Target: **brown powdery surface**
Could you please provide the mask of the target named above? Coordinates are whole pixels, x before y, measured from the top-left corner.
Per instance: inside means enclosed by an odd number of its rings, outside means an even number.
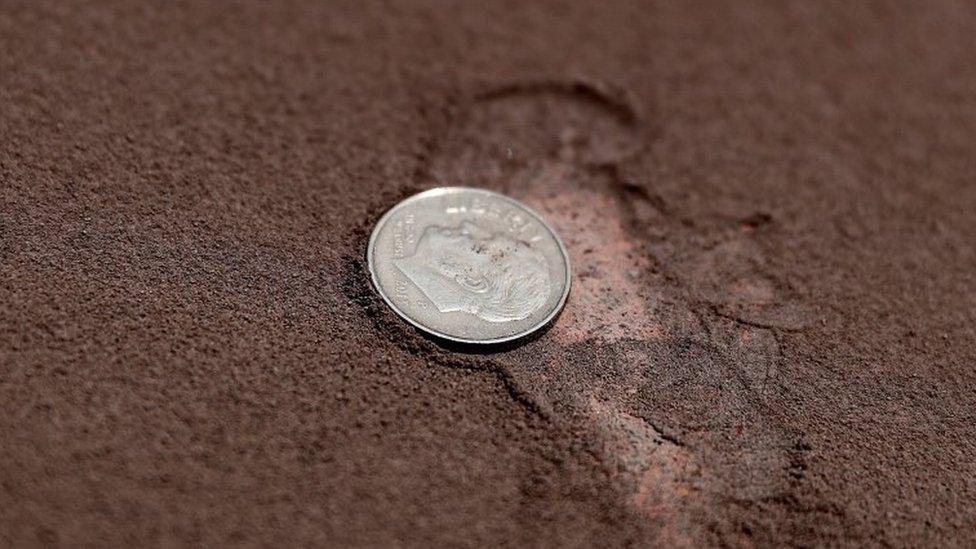
[[[879,545],[973,546],[976,536],[976,5],[964,2],[699,3],[671,2],[70,2],[13,0],[0,5],[0,545],[630,546]],[[362,255],[373,221],[400,198],[439,183],[481,186],[505,192],[541,210],[564,237],[574,265],[573,291],[562,315],[547,332],[518,346],[483,354],[441,347],[412,330],[383,305],[369,286]]]

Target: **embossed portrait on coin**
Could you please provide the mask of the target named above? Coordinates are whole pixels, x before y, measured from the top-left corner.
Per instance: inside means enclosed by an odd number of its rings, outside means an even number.
[[[524,319],[546,303],[552,288],[548,265],[544,257],[526,243],[516,240],[505,234],[492,233],[470,222],[466,222],[455,228],[429,226],[423,231],[413,255],[394,261],[396,267],[408,277],[442,313],[460,311],[470,313],[487,322],[504,322]]]

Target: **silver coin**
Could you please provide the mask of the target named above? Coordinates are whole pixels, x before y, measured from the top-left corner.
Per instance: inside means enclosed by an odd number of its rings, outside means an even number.
[[[570,289],[570,263],[565,247],[555,232],[541,216],[520,202],[491,191],[461,187],[442,187],[420,193],[404,200],[392,208],[377,222],[368,245],[367,260],[374,286],[385,301],[395,312],[415,326],[435,336],[451,341],[474,344],[491,344],[512,341],[538,330],[554,319],[564,305]]]

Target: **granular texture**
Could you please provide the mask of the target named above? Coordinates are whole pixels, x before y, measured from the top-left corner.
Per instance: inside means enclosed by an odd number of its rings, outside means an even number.
[[[976,153],[976,5],[963,2],[462,2],[159,2],[10,0],[0,8],[0,546],[236,545],[429,546],[976,545]],[[408,195],[439,184],[479,186],[506,193],[542,212],[565,239],[574,265],[573,291],[561,317],[541,336],[491,353],[471,353],[429,342],[390,311],[370,287],[363,254],[372,225],[386,209]]]

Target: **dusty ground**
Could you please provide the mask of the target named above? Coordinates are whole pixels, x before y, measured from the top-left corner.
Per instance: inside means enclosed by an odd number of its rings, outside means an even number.
[[[976,6],[967,2],[677,3],[50,2],[13,0],[0,4],[0,545],[509,545],[975,545],[976,492]],[[398,320],[371,291],[362,262],[371,223],[398,199],[435,184],[481,185],[508,193],[543,210],[568,243],[575,269],[573,294],[558,322],[542,337],[497,354],[466,354],[436,346]]]

